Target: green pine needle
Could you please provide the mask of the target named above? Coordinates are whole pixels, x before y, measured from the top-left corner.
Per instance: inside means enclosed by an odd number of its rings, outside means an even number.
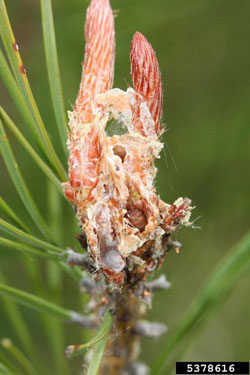
[[[15,375],[17,374],[16,370],[12,370],[8,367],[2,362],[0,360],[0,374],[3,375]]]
[[[41,240],[36,237],[21,230],[12,225],[6,221],[0,218],[0,229],[11,235],[15,237],[31,244],[34,246],[39,248],[48,253],[52,252],[52,254],[57,253],[65,253],[65,249],[59,247],[51,244],[45,241]]]
[[[16,251],[19,252],[33,256],[37,256],[48,259],[58,261],[62,260],[61,259],[57,253],[51,253],[43,251],[31,246],[7,239],[3,237],[0,237],[0,245],[7,247]]]
[[[64,196],[62,189],[61,183],[50,168],[41,158],[37,153],[32,147],[19,130],[18,128],[8,115],[1,106],[0,108],[0,117],[5,125],[8,127],[18,140],[25,149],[36,163],[37,165],[54,185],[63,196]]]
[[[43,33],[45,52],[47,67],[48,76],[50,88],[52,101],[58,129],[61,141],[65,154],[67,154],[66,141],[67,143],[67,122],[65,110],[59,69],[54,26],[53,16],[51,2],[50,0],[40,0],[41,6],[42,23]]]
[[[27,186],[21,173],[16,160],[14,154],[12,150],[7,136],[4,130],[1,119],[0,120],[0,150],[6,166],[8,170],[14,185],[23,202],[23,203],[37,227],[46,239],[52,240],[52,235],[47,225],[41,215],[39,210],[34,201],[32,195],[29,190]]]
[[[108,335],[105,335],[94,347],[92,357],[89,366],[88,370],[87,375],[98,375],[98,373],[101,363],[105,350],[108,338]]]
[[[2,304],[5,310],[9,320],[11,324],[19,338],[20,341],[23,345],[25,349],[27,354],[34,356],[34,347],[32,338],[27,324],[22,315],[19,308],[14,301],[5,296],[2,296],[2,300],[3,302]],[[2,283],[6,283],[6,281],[2,273],[0,271],[0,280]]]
[[[63,181],[67,179],[67,175],[60,161],[57,156],[46,129],[40,114],[31,90],[27,76],[15,38],[12,30],[4,0],[0,0],[0,19],[1,35],[4,47],[17,83],[22,94],[26,102],[32,116],[34,122],[39,132],[42,141],[44,145],[43,150],[46,156],[47,156],[47,160],[51,162],[58,174],[58,177]]]
[[[35,311],[52,315],[56,318],[65,320],[70,322],[74,314],[75,313],[42,298],[26,292],[0,283],[0,294],[3,294],[11,298],[17,302]]]
[[[4,56],[2,51],[0,49],[0,75],[16,107],[25,123],[28,127],[31,133],[42,152],[48,158],[44,144],[42,141],[40,133],[35,125],[33,118],[30,112],[26,102],[20,90]]]
[[[191,342],[194,338],[198,328],[200,329],[201,327],[218,307],[222,305],[232,289],[240,279],[250,268],[250,231],[234,246],[231,252],[227,255],[217,267],[203,287],[198,295],[193,302],[188,310],[172,333],[166,337],[166,344],[162,344],[162,348],[152,366],[152,375],[158,375],[169,372],[163,372],[167,364],[169,370],[171,370],[184,350],[188,348],[187,341]],[[179,347],[180,351],[175,354],[173,359],[170,358]]]
[[[20,365],[23,368],[24,372],[25,375],[38,375],[38,374],[37,370],[36,370],[22,351],[15,346],[10,339],[6,338],[5,338],[1,340],[1,344],[3,348],[11,354]]]
[[[6,216],[14,222],[17,227],[24,231],[28,233],[30,233],[29,229],[26,226],[23,222],[16,214],[11,208],[0,195],[0,210],[5,213]]]
[[[84,344],[80,345],[71,345],[67,347],[66,352],[67,357],[70,358],[70,359],[83,354],[87,348],[91,348],[104,340],[108,337],[111,328],[112,322],[112,318],[109,312],[107,311],[101,324],[96,334],[91,340]]]

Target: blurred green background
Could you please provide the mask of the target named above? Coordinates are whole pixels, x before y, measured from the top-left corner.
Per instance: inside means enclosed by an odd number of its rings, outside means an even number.
[[[172,285],[170,290],[155,295],[149,319],[167,322],[170,330],[181,320],[192,300],[216,265],[228,252],[233,244],[249,229],[250,209],[250,138],[249,134],[250,110],[250,0],[111,0],[113,9],[119,9],[116,25],[117,54],[116,59],[115,86],[124,89],[131,85],[129,59],[130,43],[133,33],[138,30],[146,36],[155,49],[161,69],[164,88],[164,120],[167,130],[164,135],[165,150],[158,164],[159,169],[156,184],[162,198],[170,203],[180,196],[188,196],[196,207],[193,213],[195,229],[184,229],[175,236],[183,245],[180,256],[172,252],[167,257],[163,269]],[[228,300],[201,332],[190,346],[183,360],[194,361],[245,361],[250,359],[250,278],[248,274],[237,286]],[[15,34],[33,91],[50,134],[61,156],[61,151],[50,98],[41,29],[39,0],[5,0]],[[88,0],[53,0],[58,50],[66,108],[70,109],[77,95],[84,49],[83,32],[84,19]],[[47,187],[46,180],[17,142],[10,136],[19,164],[42,213],[48,216]],[[34,287],[27,276],[20,257],[1,248],[0,266],[10,285],[34,292]],[[45,375],[55,374],[53,357],[49,343],[41,324],[41,317],[22,308],[31,330],[42,359],[50,369]],[[1,159],[1,194],[26,223],[30,222],[10,180]],[[76,229],[71,208],[65,205],[63,212],[58,219],[58,234],[63,236],[64,245],[75,246]],[[79,310],[80,298],[74,283],[65,276],[61,293],[64,306]],[[20,344],[4,309],[0,303],[0,337],[11,337],[15,343]],[[29,137],[5,89],[1,86],[1,100],[6,110]],[[144,340],[142,357],[149,363],[159,351],[163,338],[156,343]],[[82,334],[79,328],[65,326],[65,344],[82,342]],[[79,373],[79,360],[70,363],[75,374]],[[42,277],[46,285],[46,269],[43,263]]]

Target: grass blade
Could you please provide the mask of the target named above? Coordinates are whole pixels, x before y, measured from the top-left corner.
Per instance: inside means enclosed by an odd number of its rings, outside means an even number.
[[[7,233],[15,237],[31,244],[34,246],[39,248],[45,251],[55,253],[65,253],[65,249],[59,247],[42,240],[38,239],[38,238],[19,229],[4,220],[0,218],[0,229],[1,229]]]
[[[10,218],[16,225],[18,227],[24,231],[28,233],[30,233],[29,229],[26,226],[21,220],[10,207],[4,200],[0,195],[0,210],[6,214],[8,218]]]
[[[31,217],[39,230],[46,238],[51,240],[52,236],[48,228],[37,207],[27,186],[23,178],[13,153],[9,142],[6,134],[2,125],[2,122],[0,118],[0,147],[1,153],[9,173],[18,193]]]
[[[18,289],[10,287],[1,283],[0,284],[0,294],[3,294],[13,299],[17,302],[27,307],[42,313],[46,313],[52,315],[57,318],[66,320],[71,322],[73,312],[55,304],[44,299]]]
[[[25,138],[11,119],[1,106],[0,109],[0,115],[3,122],[11,131],[22,145],[36,163],[37,165],[60,192],[63,196],[64,196],[60,182],[48,165],[44,162],[36,152]]]
[[[46,129],[43,122],[34,98],[31,90],[27,76],[19,51],[11,26],[8,15],[4,0],[0,0],[0,23],[2,40],[5,48],[6,53],[8,57],[16,80],[20,90],[26,102],[32,116],[34,122],[40,134],[40,136],[45,147],[43,149],[47,158],[47,160],[51,162],[57,172],[59,178],[63,181],[67,179],[66,173],[61,163],[56,154]]]
[[[47,68],[52,101],[57,124],[60,137],[63,148],[65,153],[67,154],[66,144],[67,140],[67,123],[62,90],[60,76],[58,60],[55,34],[51,0],[41,0],[41,9],[42,21],[43,35]]]
[[[26,375],[36,375],[38,374],[36,370],[30,362],[22,352],[14,345],[10,339],[5,338],[1,340],[1,342],[2,346],[12,355],[21,366],[24,370]]]
[[[158,375],[163,374],[163,371],[167,363],[169,369],[172,369],[179,357],[178,351],[172,360],[170,356],[174,353],[175,349],[179,349],[183,354],[183,347],[188,348],[185,344],[195,336],[197,329],[201,327],[218,307],[224,302],[229,293],[239,280],[250,268],[250,232],[248,232],[235,246],[232,250],[217,267],[203,287],[191,305],[188,311],[174,331],[166,339],[166,343],[158,356],[152,366],[152,375]]]
[[[80,345],[71,345],[67,347],[66,352],[67,357],[71,359],[72,358],[77,356],[82,355],[87,348],[91,348],[99,343],[105,339],[107,339],[109,333],[111,328],[112,322],[112,318],[109,312],[107,311],[104,317],[103,321],[98,330],[95,336],[88,342],[84,344]]]

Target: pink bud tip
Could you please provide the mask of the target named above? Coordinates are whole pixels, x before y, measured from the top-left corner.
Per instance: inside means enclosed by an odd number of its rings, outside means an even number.
[[[160,128],[160,123],[162,112],[162,106],[163,98],[161,77],[159,65],[154,51],[151,45],[147,40],[140,32],[136,32],[133,37],[131,45],[130,62],[131,60],[131,75],[135,91],[145,99],[152,117],[155,122],[155,130],[158,135]],[[137,118],[140,114],[137,109]]]
[[[89,102],[95,95],[106,91],[112,88],[114,72],[115,52],[115,41],[114,18],[111,6],[109,0],[92,0],[87,11],[85,26],[85,55],[80,88],[76,104],[76,111],[89,111]]]

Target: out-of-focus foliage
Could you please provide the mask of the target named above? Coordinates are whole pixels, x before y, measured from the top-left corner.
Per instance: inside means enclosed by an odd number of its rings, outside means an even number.
[[[250,2],[246,0],[175,0],[111,0],[113,8],[119,10],[116,20],[117,49],[115,87],[126,89],[131,83],[129,72],[129,52],[132,35],[137,30],[146,35],[156,51],[161,69],[164,86],[164,121],[167,125],[164,136],[165,150],[158,165],[157,187],[163,199],[170,203],[181,195],[190,197],[197,208],[193,212],[196,229],[183,230],[177,238],[183,245],[180,256],[170,252],[166,259],[164,269],[173,286],[169,290],[155,295],[150,317],[167,323],[170,329],[182,318],[191,301],[216,264],[249,227],[250,209],[249,187],[250,139],[249,133],[250,103],[250,26],[249,22]],[[249,358],[250,337],[246,334],[250,329],[249,277],[244,277],[228,301],[190,347],[185,356],[186,360],[216,361],[245,360]],[[6,0],[9,14],[34,94],[49,132],[63,161],[64,160],[50,98],[43,46],[39,1],[27,0]],[[83,36],[84,15],[89,1],[83,0],[53,0],[59,61],[66,108],[70,109],[75,100],[79,84],[84,47]],[[47,186],[42,175],[30,158],[10,136],[21,169],[42,214],[48,217]],[[1,249],[0,258],[1,268],[11,285],[33,292],[35,287],[25,273],[20,256],[13,255]],[[1,160],[1,194],[26,224],[30,224],[30,220],[17,195]],[[53,355],[45,332],[40,327],[40,318],[23,309],[39,348],[42,361],[50,361],[53,370]],[[78,233],[70,206],[66,204],[58,218],[58,231],[63,240],[65,246],[77,246],[72,233]],[[64,278],[62,286],[61,299],[66,307],[73,310],[78,309],[80,298],[70,278]],[[16,332],[7,321],[7,314],[0,304],[0,337],[8,336],[18,343]],[[22,122],[6,92],[1,85],[1,103],[22,130]],[[65,344],[83,341],[81,330],[74,327],[65,327]],[[145,340],[142,356],[150,363],[161,346],[161,340],[155,345]],[[45,268],[40,280],[45,284],[48,277]],[[73,364],[77,372],[79,364],[76,359]],[[22,133],[29,137],[24,127]]]

